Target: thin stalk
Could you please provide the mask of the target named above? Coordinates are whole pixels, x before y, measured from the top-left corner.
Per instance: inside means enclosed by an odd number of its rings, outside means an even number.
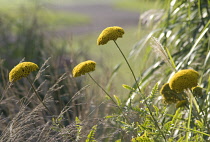
[[[189,94],[190,100],[190,107],[188,116],[187,129],[188,129],[186,135],[186,142],[188,142],[189,133],[190,125],[191,118],[192,110],[192,96],[193,95]]]
[[[88,73],[87,73],[89,76],[100,89],[102,89],[102,90],[112,101],[118,108],[123,115],[124,118],[129,122],[127,118],[122,111],[122,110],[111,96],[98,82]]]
[[[113,40],[119,50],[127,64],[133,76],[139,91],[141,94],[141,89],[139,87],[138,82],[132,69],[127,59],[122,51],[118,45],[115,40]]]
[[[192,98],[192,102],[194,105],[196,109],[198,114],[200,113],[199,105],[198,104],[195,98],[189,88],[188,90],[187,88],[186,93],[189,98]]]
[[[28,77],[26,77],[28,81],[36,95],[39,100],[42,104],[53,117],[53,114],[49,109],[44,103],[41,98],[38,94],[38,93],[35,88],[35,87],[32,82]]]
[[[11,87],[12,83],[10,82],[9,81],[5,88],[2,94],[0,101],[1,102],[6,94],[9,88]]]
[[[138,89],[141,94],[142,94],[141,90],[138,84],[138,82],[132,69],[127,59],[122,51],[115,40],[113,40],[119,50],[126,62],[132,74]],[[154,123],[161,133],[161,134],[163,137],[166,142],[166,138],[159,126],[157,121],[153,115],[151,109],[150,110],[149,106],[145,100],[144,102],[145,104],[148,109],[151,116],[154,122]],[[144,94],[143,95],[144,100],[146,98]]]
[[[199,115],[200,111],[199,106],[197,103],[196,98],[195,100],[194,95],[193,97],[191,93],[190,92],[192,99],[192,101]]]

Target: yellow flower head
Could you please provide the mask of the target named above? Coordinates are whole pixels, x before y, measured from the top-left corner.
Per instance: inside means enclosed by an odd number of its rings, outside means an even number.
[[[169,85],[171,89],[176,91],[177,92],[181,92],[185,89],[190,88],[197,86],[199,75],[197,71],[190,69],[186,69],[179,71],[173,75],[173,76],[169,81]]]
[[[86,73],[90,72],[95,70],[96,62],[92,61],[93,60],[89,60],[87,61],[81,62],[81,63],[74,67],[73,72],[72,70],[73,77],[77,77],[85,74]]]
[[[24,62],[20,63],[17,65],[10,71],[9,76],[9,80],[10,82],[14,82],[22,78],[22,77],[26,77],[33,71],[35,71],[39,68],[37,64],[30,62]]]
[[[171,90],[170,86],[169,88],[169,83],[167,83],[163,85],[160,91],[160,92],[162,95],[164,99],[164,102],[168,104],[175,103],[182,99],[183,95],[174,91],[175,90]]]
[[[187,105],[188,101],[186,100],[180,100],[182,101],[178,101],[177,105],[176,103],[176,108],[183,107]]]
[[[193,95],[198,96],[196,97],[201,97],[203,95],[202,92],[202,88],[198,86],[192,88]]]
[[[124,33],[124,32],[123,28],[116,26],[112,27],[108,27],[102,31],[97,40],[97,45],[103,45],[107,43],[108,41],[112,40],[116,41],[118,37],[119,38],[122,38],[122,36]]]

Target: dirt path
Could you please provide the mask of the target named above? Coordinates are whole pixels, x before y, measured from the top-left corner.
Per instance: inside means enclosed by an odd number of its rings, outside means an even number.
[[[91,4],[73,5],[52,5],[49,7],[55,10],[60,10],[68,12],[76,12],[82,14],[84,14],[90,17],[90,21],[88,24],[72,26],[67,27],[60,29],[56,31],[56,35],[63,36],[76,35],[89,34],[98,31],[100,31],[109,26],[113,26],[130,27],[137,27],[138,24],[139,14],[138,12],[132,12],[114,8],[111,3],[97,3],[99,4],[93,3],[95,4]]]

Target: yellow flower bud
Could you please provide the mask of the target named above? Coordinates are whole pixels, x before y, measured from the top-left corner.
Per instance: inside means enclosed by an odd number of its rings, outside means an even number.
[[[22,77],[26,77],[33,71],[35,71],[39,68],[37,64],[30,62],[24,62],[20,63],[17,65],[10,71],[9,76],[9,80],[10,82],[14,82],[22,78]]]
[[[163,85],[160,91],[160,92],[162,95],[164,99],[164,102],[168,104],[175,103],[182,99],[183,95],[179,93],[175,92],[177,91],[171,90],[170,86],[169,88],[169,83],[167,83]]]
[[[108,27],[102,31],[97,40],[97,45],[103,45],[107,43],[108,41],[112,40],[116,41],[118,37],[119,38],[122,38],[122,36],[124,33],[124,32],[123,28],[116,26],[112,27]]]
[[[73,77],[77,77],[85,74],[86,73],[90,72],[95,70],[96,62],[92,61],[93,60],[89,60],[87,61],[81,62],[81,63],[74,67],[73,72],[72,70]]]
[[[192,92],[194,96],[201,97],[203,95],[202,92],[202,88],[198,86],[192,88]]]
[[[181,92],[185,89],[190,88],[197,86],[199,76],[198,72],[192,69],[183,69],[185,70],[181,70],[174,74],[172,78],[169,81],[169,85],[171,89],[177,92]]]

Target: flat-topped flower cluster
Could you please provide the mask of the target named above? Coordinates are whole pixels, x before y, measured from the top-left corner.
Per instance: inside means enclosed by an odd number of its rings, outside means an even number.
[[[32,62],[23,62],[21,63],[20,63],[17,65],[10,71],[9,76],[9,80],[10,82],[14,82],[24,77],[27,77],[31,72],[35,71],[39,68],[38,65]]]
[[[187,98],[183,91],[186,89],[191,89],[193,93],[194,92],[195,92],[200,95],[202,94],[202,88],[198,86],[199,73],[196,71],[192,69],[183,69],[185,70],[181,70],[174,74],[169,81],[169,83],[165,83],[162,87],[160,91],[164,99],[164,102],[169,104],[171,103],[175,103],[179,104],[176,106],[180,106],[180,102],[184,103],[183,102],[187,103]]]

